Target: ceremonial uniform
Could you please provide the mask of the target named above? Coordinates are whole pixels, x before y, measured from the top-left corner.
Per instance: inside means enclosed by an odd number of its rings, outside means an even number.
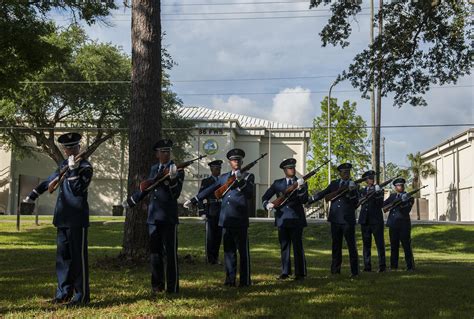
[[[198,206],[200,215],[205,215],[206,219],[206,240],[205,244],[206,252],[206,259],[208,263],[213,264],[218,263],[219,252],[222,236],[222,229],[219,225],[219,221],[221,206],[221,200],[216,198],[213,192],[203,200],[199,201]],[[213,184],[219,179],[219,176],[214,176],[212,175],[202,180],[199,192],[200,192]],[[222,160],[217,160],[209,163],[209,167],[216,167],[220,168],[222,164]]]
[[[354,185],[354,188],[350,190],[345,194],[336,200],[331,202],[328,219],[331,224],[332,248],[332,254],[331,273],[335,274],[339,274],[341,270],[342,258],[342,241],[344,236],[348,247],[352,277],[359,275],[358,255],[355,234],[355,227],[356,221],[355,212],[358,202],[358,192]],[[325,189],[315,195],[311,196],[308,202],[312,203],[322,199],[327,195],[343,187],[349,187],[353,182],[350,180],[337,179],[332,181]],[[339,165],[338,170],[349,169],[352,167],[349,163]]]
[[[290,255],[291,245],[293,245],[293,250],[295,265],[295,278],[301,279],[305,277],[307,273],[306,263],[303,245],[303,228],[307,226],[306,216],[303,205],[308,201],[308,190],[305,183],[289,197],[284,204],[276,208],[275,215],[275,226],[278,227],[278,236],[280,245],[281,257],[281,272],[280,279],[284,279],[291,275],[291,260]],[[267,210],[271,199],[275,194],[277,198],[282,195],[288,187],[297,182],[297,177],[288,178],[276,179],[262,197],[262,201],[263,207]],[[295,168],[296,159],[287,159],[280,164],[280,168]]]
[[[381,272],[385,271],[386,267],[384,236],[384,223],[382,207],[383,205],[383,190],[378,189],[376,185],[370,185],[372,186],[367,186],[361,189],[360,196],[364,197],[375,192],[372,198],[362,205],[361,208],[358,222],[361,226],[363,245],[364,271],[371,271],[372,268],[371,263],[371,257],[372,235],[374,238],[377,249],[379,270]],[[368,171],[361,176],[364,178],[369,178],[373,179],[375,175],[375,171]]]
[[[219,226],[223,228],[223,242],[226,274],[225,285],[231,286],[235,286],[237,269],[237,251],[239,252],[240,262],[240,286],[249,286],[251,283],[249,246],[248,239],[248,234],[249,218],[248,213],[249,209],[248,204],[254,193],[254,175],[248,172],[244,172],[229,191],[222,197],[221,209],[219,217]],[[201,190],[190,202],[195,204],[207,197],[221,186],[225,184],[232,175],[237,175],[237,172],[233,171],[220,175],[216,182],[206,188]],[[239,149],[232,149],[227,154],[228,160],[238,159],[242,159],[245,155],[244,151]]]
[[[93,169],[90,163],[84,159],[74,162],[74,155],[59,165],[59,169],[36,187],[24,201],[31,202],[35,200],[48,189],[49,184],[59,177],[60,172],[64,169],[68,168],[59,186],[57,200],[54,212],[53,224],[57,229],[56,271],[58,284],[54,302],[64,302],[71,299],[70,305],[82,304],[90,302],[88,259],[88,233],[89,221],[88,188],[93,175]],[[79,133],[69,133],[60,136],[57,141],[66,148],[78,147],[81,137]]]
[[[179,276],[177,250],[178,250],[178,237],[177,228],[179,223],[178,216],[178,205],[177,200],[181,194],[184,177],[184,170],[177,170],[175,178],[168,177],[156,186],[153,190],[144,192],[138,191],[129,198],[125,206],[132,207],[134,206],[150,193],[150,201],[148,207],[148,213],[147,222],[150,240],[151,283],[153,292],[159,292],[165,290],[165,260],[166,262],[166,291],[170,293],[177,293],[179,290]],[[176,171],[176,166],[172,160],[166,163],[158,163],[152,166],[149,175],[149,180],[164,172],[167,168],[171,173],[173,166]],[[154,147],[155,150],[161,150],[170,151],[173,143],[169,140],[159,140]]]
[[[410,212],[415,200],[409,196],[408,197],[406,192],[402,192],[400,193],[393,193],[384,201],[383,205],[385,206],[397,201],[402,201],[401,204],[391,209],[388,216],[387,225],[389,228],[389,232],[391,251],[390,261],[391,269],[398,269],[399,249],[400,243],[401,241],[404,251],[407,270],[414,270],[415,266],[411,243],[411,225]],[[401,184],[405,184],[405,180],[403,178],[399,178],[393,181],[393,185]]]

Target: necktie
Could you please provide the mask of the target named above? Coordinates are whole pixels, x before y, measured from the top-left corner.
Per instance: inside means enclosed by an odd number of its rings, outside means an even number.
[[[287,182],[287,186],[288,186],[292,185],[293,181],[292,179],[288,179]]]

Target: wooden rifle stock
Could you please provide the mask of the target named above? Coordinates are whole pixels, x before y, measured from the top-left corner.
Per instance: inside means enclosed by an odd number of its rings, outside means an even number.
[[[360,199],[356,207],[363,205],[373,198],[377,192],[374,191]],[[394,179],[398,178],[399,177],[395,177],[385,181],[379,185],[381,189],[380,191],[382,191],[382,188],[391,183]]]
[[[274,209],[284,204],[292,195],[296,190],[298,185],[296,184],[298,183],[293,183],[293,184],[287,187],[287,188],[282,195],[275,199],[272,203],[274,205]],[[328,163],[329,163],[329,159],[327,161],[312,171],[302,177],[303,180],[306,181],[310,178],[316,174],[319,169]]]
[[[221,199],[232,187],[235,184],[236,180],[236,178],[234,174],[227,179],[226,183],[220,186],[214,193],[214,194],[217,199]],[[240,171],[243,173],[250,170],[252,167],[256,165],[258,161],[267,155],[267,153],[263,153],[259,158],[243,167]]]
[[[154,178],[143,181],[140,184],[140,191],[145,192],[145,191],[149,191],[156,187],[157,185],[169,176],[169,170],[170,169],[166,168],[161,173],[157,174]],[[202,155],[196,158],[176,165],[178,171],[182,171],[183,170],[194,162],[206,157],[208,156],[206,155]]]
[[[345,194],[350,190],[348,186],[345,186],[341,187],[335,191],[332,192],[325,196],[325,198],[324,198],[326,202],[333,201],[337,200],[338,199]],[[361,178],[359,179],[354,181],[355,184],[359,184],[365,180],[367,178]]]
[[[402,201],[401,197],[400,199],[397,199],[391,203],[387,205],[382,208],[383,212],[385,213],[398,206],[401,205]],[[422,189],[428,186],[428,184],[417,189],[411,191],[406,194],[409,196],[410,196],[418,192]]]
[[[60,170],[59,174],[54,180],[49,183],[48,187],[48,191],[49,193],[53,193],[62,183],[64,181],[66,172],[69,170],[69,166],[67,165]],[[85,150],[76,155],[74,159],[75,162],[79,162],[81,161],[88,150]]]

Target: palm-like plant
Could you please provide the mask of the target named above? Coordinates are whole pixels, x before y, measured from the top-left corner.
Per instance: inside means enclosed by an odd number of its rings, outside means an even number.
[[[417,189],[417,188],[421,187],[420,182],[420,176],[424,178],[436,174],[436,168],[430,163],[424,163],[421,157],[420,151],[414,154],[411,153],[407,155],[407,158],[410,162],[410,166],[408,169],[412,178],[411,185],[413,189]],[[416,200],[417,206],[417,219],[420,220],[419,204]],[[414,197],[418,198],[420,197],[419,193],[414,193]]]

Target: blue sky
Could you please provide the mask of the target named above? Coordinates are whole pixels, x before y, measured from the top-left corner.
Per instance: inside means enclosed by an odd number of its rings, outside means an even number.
[[[369,9],[363,9],[361,15],[352,23],[353,33],[350,39],[351,44],[348,48],[332,47],[323,48],[318,34],[327,21],[329,12],[327,8],[321,7],[316,10],[308,10],[308,2],[301,2],[258,5],[254,4],[231,5],[227,3],[262,2],[265,0],[184,0],[180,1],[162,0],[162,27],[166,33],[165,44],[178,65],[171,71],[171,80],[234,79],[294,77],[320,77],[308,79],[242,81],[174,82],[174,89],[182,99],[185,105],[196,105],[304,126],[311,126],[313,118],[320,114],[320,102],[327,93],[309,93],[328,90],[336,75],[347,67],[355,54],[367,46],[369,39]],[[433,88],[425,97],[429,105],[425,107],[414,107],[407,105],[400,108],[394,107],[390,98],[384,98],[382,109],[382,125],[474,123],[472,87],[458,88]],[[381,131],[386,140],[386,161],[407,166],[406,154],[425,150],[468,128],[466,127],[438,127],[434,128],[386,128]],[[126,53],[131,53],[130,26],[130,11],[122,6],[109,21],[113,26],[95,25],[86,28],[90,38],[119,45]],[[332,96],[342,101],[347,99],[357,102],[359,114],[370,124],[370,101],[360,98],[359,92],[337,92],[354,89],[347,83],[342,83],[335,87]],[[185,19],[225,19],[280,16],[318,16],[307,18],[258,19],[181,21]],[[473,85],[473,77],[469,76],[459,80],[458,85]],[[286,11],[278,13],[227,14],[233,12],[261,12],[265,11]],[[59,24],[66,24],[64,17],[54,16]],[[253,92],[267,92],[273,94],[244,94]],[[199,4],[226,3],[225,5],[199,5]],[[369,3],[365,0],[361,7],[367,8]],[[198,93],[210,95],[185,95]],[[198,15],[196,13],[219,13]],[[182,6],[186,3],[198,5]]]

